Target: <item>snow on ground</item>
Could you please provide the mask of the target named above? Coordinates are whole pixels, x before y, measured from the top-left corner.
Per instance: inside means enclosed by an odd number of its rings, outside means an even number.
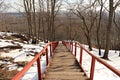
[[[6,40],[8,41],[1,39],[0,38],[1,43],[0,41],[0,47],[3,47],[7,45],[12,45],[14,44],[10,43],[10,40]]]
[[[94,80],[120,80],[120,77],[115,74],[103,65],[101,64],[97,61],[96,61],[95,65],[95,69]],[[103,60],[105,61],[120,71],[120,62],[119,51],[110,50],[109,53],[109,59],[111,60]],[[90,73],[91,63],[91,59],[92,59],[90,55],[88,55],[84,50],[83,52],[83,57],[82,66],[86,72],[88,76],[89,77],[90,77]],[[98,57],[100,57],[98,54],[98,49],[93,48],[93,51],[90,52],[92,53]],[[79,55],[80,51],[80,48],[77,48],[77,58],[79,62],[79,58],[80,54]],[[88,46],[84,45],[83,45],[87,50],[88,48]],[[104,50],[100,50],[102,51],[102,55],[103,57]]]
[[[40,52],[46,44],[42,42],[41,43],[36,45],[24,43],[16,42],[14,43],[19,44],[24,48],[20,49],[17,49],[9,51],[9,53],[4,52],[0,52],[0,56],[3,57],[10,57],[14,58],[14,62],[27,61],[29,62],[30,61],[35,57],[30,55],[34,55],[35,52]],[[94,80],[120,80],[120,77],[119,77],[112,72],[103,65],[96,61],[95,67],[95,71]],[[119,53],[119,51],[116,51],[116,54],[114,50],[110,50],[109,57],[110,60],[108,61],[105,60],[105,61],[113,66],[117,69],[120,70],[120,57],[118,57]],[[21,80],[38,80],[37,65],[36,61],[33,66],[28,70],[22,78]],[[91,60],[91,56],[89,56],[84,50],[83,52],[83,62],[82,66],[85,70],[88,76],[90,75]],[[15,69],[19,70],[19,71],[23,69],[23,67],[19,67],[15,64],[14,64],[11,62],[1,61],[0,59],[0,64],[8,64],[7,68],[10,70],[14,70]],[[0,47],[3,47],[9,45],[15,45],[12,42],[12,40],[0,39]],[[43,74],[46,67],[46,56],[42,56],[41,59],[41,64],[42,72]],[[98,53],[98,49],[93,48],[93,51],[90,52],[97,56],[99,57]],[[7,35],[9,36],[14,33],[8,33],[0,32],[0,36],[4,36],[3,37]],[[77,48],[77,58],[79,62],[80,51],[80,48]],[[87,50],[88,48],[88,46],[84,45],[83,45]],[[103,49],[102,52],[102,56],[104,52],[104,51]],[[49,51],[49,55],[50,57],[50,53]]]
[[[41,42],[38,44],[32,44],[17,42],[14,41],[14,45],[12,42],[14,40],[9,40],[5,38],[3,38],[7,36],[7,37],[12,35],[13,33],[9,33],[0,32],[1,39],[0,40],[0,47],[11,46],[16,45],[18,44],[22,46],[22,48],[20,49],[9,50],[9,52],[7,52],[7,53],[1,50],[0,55],[0,57],[11,57],[15,60],[13,60],[14,63],[13,63],[9,61],[4,61],[0,60],[0,65],[5,64],[9,65],[5,67],[9,70],[13,70],[18,69],[16,70],[20,71],[24,68],[22,67],[18,67],[17,64],[14,64],[16,62],[20,62],[24,61],[28,62],[32,60],[34,58],[35,54],[36,53],[40,52],[43,48],[44,47],[46,46],[46,43]],[[37,77],[37,66],[36,61],[33,66],[29,69],[21,80],[35,80],[39,79]],[[43,73],[46,66],[46,60],[45,62],[46,56],[42,56],[41,58],[42,72]],[[18,34],[16,33],[14,33],[14,34]]]
[[[38,76],[37,67],[37,63],[35,62],[34,64],[29,70],[22,78],[21,80],[38,80]],[[47,55],[41,57],[41,67],[42,73],[43,75],[46,68],[46,56]],[[50,47],[48,47],[48,55],[49,57],[48,58],[50,59],[50,50],[49,52]]]
[[[103,65],[98,62],[96,62],[95,67],[96,65],[95,69],[94,80],[120,80],[120,77],[119,77],[116,75]],[[117,69],[120,70],[120,66],[119,61],[120,63],[120,57],[118,57],[119,53],[119,51],[116,51],[116,54],[114,50],[110,50],[109,57],[110,61],[103,60],[110,64]],[[82,65],[86,72],[89,78],[90,73],[91,61],[91,56],[89,56],[84,50],[83,53],[83,63],[82,61],[83,65]],[[39,80],[37,78],[38,74],[37,76],[36,71],[37,73],[36,64],[34,68],[33,67],[27,72],[25,76],[26,78],[23,77],[22,80],[29,80],[27,79],[32,80]],[[42,66],[42,72],[43,74],[46,67],[46,65],[45,56],[41,58],[42,62],[41,60]],[[91,51],[93,54],[99,57],[100,57],[98,54],[98,49],[93,48],[93,51]],[[80,51],[80,48],[77,48],[77,57],[78,61],[79,59],[80,53],[79,55]],[[104,52],[104,51],[103,49],[102,52],[102,56]],[[32,77],[31,75],[32,73]]]
[[[95,67],[96,65],[95,69],[94,80],[120,80],[120,77],[119,77],[116,75],[103,65],[96,61]],[[109,61],[105,60],[103,61],[105,61],[117,69],[120,70],[120,62],[119,64],[120,60],[120,57],[118,57],[119,53],[119,51],[116,51],[116,54],[114,50],[110,50],[109,55],[109,59],[110,59]],[[38,80],[37,76],[38,78],[37,72],[36,65],[37,67],[36,62],[33,67],[30,68],[30,69],[25,75],[22,79],[23,80]],[[82,61],[83,65],[82,65],[86,72],[89,78],[90,73],[91,61],[91,56],[89,56],[84,50],[83,53],[83,63]],[[41,61],[42,67],[42,72],[43,74],[46,67],[46,64],[45,57],[46,56],[42,57]],[[100,57],[98,54],[98,49],[93,48],[93,51],[90,52],[97,56]],[[80,48],[77,48],[77,57],[78,61],[79,59],[80,53],[79,55],[80,51]],[[102,50],[102,55],[103,57],[104,50]],[[86,47],[87,50],[89,48],[85,46],[87,45],[83,45]]]

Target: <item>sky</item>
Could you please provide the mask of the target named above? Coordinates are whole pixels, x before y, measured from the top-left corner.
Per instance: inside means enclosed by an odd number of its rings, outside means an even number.
[[[23,0],[6,0],[4,1],[8,4],[9,8],[7,11],[8,12],[20,12],[18,11],[22,12],[25,10],[21,7]],[[66,2],[74,3],[80,0],[67,0],[64,2],[68,1]],[[66,11],[66,8],[65,8],[67,5],[68,4],[65,5],[65,3],[63,7],[62,7],[64,11],[64,9],[64,7]],[[86,1],[88,0],[84,0]]]
[[[8,8],[7,12],[19,12],[19,10],[22,11],[24,10],[20,10],[23,8],[20,8],[20,3],[22,3],[22,0],[5,0],[5,3],[9,6],[9,10]]]
[[[8,6],[10,6],[8,10],[6,11],[9,12],[17,12],[22,11],[23,13],[24,9],[20,7],[20,3],[21,4],[23,0],[6,0],[4,1],[8,4],[12,4]],[[71,2],[75,2],[77,0],[69,0],[70,3]],[[67,0],[67,1],[68,1],[68,0]]]
[[[20,11],[20,12],[23,12],[25,10],[21,6],[22,5],[22,2],[23,0],[5,0],[6,3],[7,3],[8,6],[9,6],[9,9],[7,10],[7,12],[19,12]],[[76,2],[80,0],[65,0],[68,1],[72,3],[72,2]],[[88,0],[84,0],[86,3]],[[67,9],[65,8],[65,10]],[[64,6],[63,7],[64,8]],[[66,5],[65,5],[66,6]],[[63,10],[64,10],[64,9]]]

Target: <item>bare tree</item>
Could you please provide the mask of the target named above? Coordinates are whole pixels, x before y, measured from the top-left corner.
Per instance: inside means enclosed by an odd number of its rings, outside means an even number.
[[[68,13],[65,13],[67,17],[67,20],[65,26],[66,24],[66,29],[67,35],[66,35],[68,40],[72,40],[72,25],[73,27],[72,22],[72,16],[73,16],[70,10]]]
[[[33,15],[32,13],[33,17],[33,21],[34,31],[34,35],[36,38],[37,40],[38,36],[37,38],[37,33],[36,20],[36,13],[35,4],[35,0],[32,0],[32,3],[33,7],[32,5],[33,9]]]
[[[0,12],[2,13],[9,9],[10,3],[9,5],[5,3],[5,0],[0,0]]]
[[[8,8],[12,5],[10,4],[5,2],[5,0],[0,0],[0,25],[1,31],[7,31],[5,32],[10,31],[8,29],[8,25],[9,23],[7,21],[7,17],[8,17],[10,16],[5,13],[10,9]]]
[[[38,35],[36,34],[38,34],[36,20],[36,5],[35,0],[23,0],[25,12],[28,24],[29,36],[31,36],[32,40],[33,38],[33,43],[37,43]]]
[[[32,5],[31,0],[23,0],[25,12],[26,12],[26,16],[28,24],[29,36],[33,36],[32,25],[32,13],[31,15],[32,9]]]
[[[79,17],[82,21],[83,22],[83,26],[81,26],[82,29],[87,40],[87,42],[89,46],[89,50],[92,50],[91,35],[91,32],[97,18],[97,15],[92,8],[93,6],[94,8],[95,0],[92,4],[90,1],[90,6],[86,7],[84,8],[86,9],[81,10],[81,7],[79,5],[81,4],[79,4],[77,9],[75,9],[77,10],[72,12]],[[87,16],[87,20],[86,18]],[[86,10],[86,11],[85,12],[85,10]]]
[[[51,40],[49,41],[54,41],[55,39],[55,23],[54,25],[55,21],[55,18],[59,11],[62,4],[62,0],[47,0],[47,10],[48,18],[47,19],[48,23],[47,21],[48,25],[48,31],[49,35],[48,33],[49,36],[47,37]]]
[[[109,0],[109,21],[108,21],[107,32],[106,32],[106,46],[105,46],[105,52],[104,52],[104,56],[103,56],[104,59],[108,59],[109,49],[110,48],[110,40],[112,39],[110,37],[111,35],[110,34],[111,34],[112,23],[113,23],[113,15],[115,10],[117,8],[120,3],[120,1],[118,1],[116,4],[114,4],[114,1],[113,0]],[[115,5],[115,6],[114,5]]]
[[[98,0],[99,5],[100,3],[100,7],[99,18],[97,28],[97,43],[99,50],[99,55],[101,55],[101,50],[100,37],[99,38],[100,33],[99,35],[101,25],[102,15],[104,5],[105,1],[104,3],[103,0]]]
[[[117,13],[114,12],[114,18],[113,19],[114,24],[115,24],[116,28],[115,28],[117,33],[116,34],[118,33],[118,37],[115,40],[114,42],[117,44],[116,47],[118,47],[117,49],[120,51],[120,47],[118,46],[117,45],[119,45],[120,43],[119,43],[120,37],[119,36],[120,35],[120,27],[119,27],[120,25],[119,25],[119,15],[117,15]],[[119,52],[119,56],[120,56],[120,52]],[[116,16],[117,15],[117,16]]]
[[[45,42],[47,37],[46,36],[46,32],[48,31],[45,31],[45,23],[48,22],[47,19],[47,14],[46,16],[47,12],[45,12],[45,5],[44,0],[38,0],[39,4],[39,25],[38,32],[38,36],[40,39],[40,34],[41,32],[39,31],[42,31],[43,37],[43,41]],[[45,19],[47,20],[44,20]]]

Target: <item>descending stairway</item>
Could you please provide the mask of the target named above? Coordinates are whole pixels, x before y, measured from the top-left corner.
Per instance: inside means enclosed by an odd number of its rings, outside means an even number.
[[[79,65],[79,64],[76,59],[72,54],[73,53],[70,53],[66,47],[61,44],[59,44],[54,53],[53,58],[47,71],[45,75],[46,75],[44,79],[45,80],[89,80],[84,74],[84,73]]]

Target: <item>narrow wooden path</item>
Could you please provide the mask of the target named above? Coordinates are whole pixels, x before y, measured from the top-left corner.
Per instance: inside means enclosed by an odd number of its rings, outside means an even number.
[[[79,65],[79,64],[75,58],[72,54],[72,53],[69,52],[67,48],[60,43],[56,49],[54,53],[53,58],[48,69],[46,73],[46,75],[44,79],[45,80],[89,80],[84,74],[82,71],[82,70]]]

